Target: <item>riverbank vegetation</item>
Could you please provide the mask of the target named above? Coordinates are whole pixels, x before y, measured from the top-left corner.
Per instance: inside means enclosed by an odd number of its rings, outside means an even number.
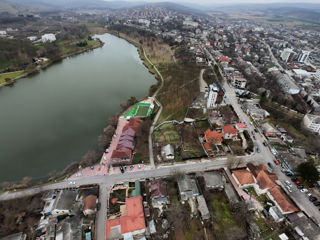
[[[55,28],[55,30],[59,29],[59,31],[56,35],[57,40],[53,42],[46,42],[44,43],[40,40],[33,42],[27,40],[27,34],[14,36],[14,38],[0,38],[0,86],[6,84],[6,82],[13,83],[15,79],[22,77],[37,71],[43,67],[45,67],[54,62],[59,61],[66,57],[84,52],[91,49],[97,48],[103,45],[101,41],[92,39],[91,34],[86,26],[82,24],[60,24],[60,26]],[[47,59],[44,61],[37,61],[41,58]]]
[[[183,45],[174,45],[170,46],[167,42],[151,33],[131,27],[123,25],[113,25],[108,27],[109,32],[115,35],[123,38],[136,45],[139,49],[141,44],[144,48],[147,56],[154,65],[158,68],[164,79],[164,84],[157,96],[158,100],[163,104],[163,110],[159,118],[159,122],[172,119],[183,120],[188,107],[199,93],[199,87],[198,80],[201,69],[201,67],[195,64],[189,56],[188,47]],[[152,95],[160,85],[159,81],[158,84],[151,86],[149,95]],[[146,60],[144,63],[153,74],[152,68]]]

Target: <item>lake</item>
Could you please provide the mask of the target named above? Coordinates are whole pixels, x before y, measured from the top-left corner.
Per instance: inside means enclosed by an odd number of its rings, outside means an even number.
[[[107,124],[108,117],[120,111],[120,103],[126,100],[131,96],[135,96],[139,99],[147,95],[149,87],[156,82],[154,76],[148,72],[140,59],[136,48],[124,40],[109,34],[95,36],[105,43],[103,47],[76,56],[70,57],[45,69],[34,75],[17,81],[13,87],[4,87],[0,89],[0,181],[16,181],[21,179],[25,176],[29,176],[36,181],[45,179],[54,171],[60,172],[72,162],[81,160],[81,158],[87,151],[96,149],[98,145],[97,139]]]

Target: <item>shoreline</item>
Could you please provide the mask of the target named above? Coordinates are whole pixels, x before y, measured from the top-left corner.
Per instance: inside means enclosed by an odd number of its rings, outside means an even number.
[[[75,56],[98,48],[103,47],[104,43],[100,41],[98,42],[101,43],[97,46],[94,46],[89,48],[83,49],[79,49],[79,51],[73,52],[68,54],[60,55],[58,59],[52,60],[49,59],[46,63],[36,66],[35,68],[30,71],[22,73],[23,74],[7,82],[0,84],[0,88],[13,85],[17,80],[22,79],[37,73],[46,68],[57,62],[61,61],[69,57]],[[12,72],[7,72],[10,73]]]
[[[156,80],[157,80],[157,85],[159,84],[161,80],[160,77],[154,69],[153,66],[150,66],[147,59],[145,57],[143,53],[142,47],[141,44],[137,43],[137,42],[125,37],[126,36],[122,36],[118,34],[117,33],[117,32],[107,29],[106,28],[106,33],[110,34],[114,36],[122,39],[126,41],[131,44],[137,48],[137,51],[139,55],[140,60],[141,60],[143,65],[147,68],[150,74],[154,75]],[[150,86],[149,91],[151,90],[151,87]]]

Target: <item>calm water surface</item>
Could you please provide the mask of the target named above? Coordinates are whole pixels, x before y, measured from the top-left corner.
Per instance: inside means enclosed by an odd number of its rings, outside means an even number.
[[[33,76],[17,81],[13,87],[0,88],[0,182],[18,180],[25,176],[30,176],[35,180],[46,178],[52,170],[61,171],[72,161],[79,161],[86,152],[97,147],[97,138],[107,124],[108,117],[120,110],[120,103],[132,96],[140,98],[146,95],[150,86],[155,83],[155,79],[146,69],[139,58],[136,48],[125,41],[108,34],[97,36],[105,43],[103,47],[65,60],[48,68]]]

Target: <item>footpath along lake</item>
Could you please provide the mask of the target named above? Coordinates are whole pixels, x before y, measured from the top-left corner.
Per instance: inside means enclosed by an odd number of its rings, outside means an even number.
[[[120,110],[120,103],[132,96],[139,98],[146,96],[151,85],[156,83],[154,76],[144,67],[135,47],[124,40],[109,34],[95,36],[105,43],[104,47],[72,57],[65,59],[61,62],[53,65],[35,75],[17,81],[13,87],[4,87],[0,89],[0,182],[7,181],[16,181],[21,179],[25,176],[29,176],[36,180],[46,179],[52,171],[61,171],[72,162],[80,160],[87,151],[96,149],[98,143],[97,139],[107,124],[108,117]]]

